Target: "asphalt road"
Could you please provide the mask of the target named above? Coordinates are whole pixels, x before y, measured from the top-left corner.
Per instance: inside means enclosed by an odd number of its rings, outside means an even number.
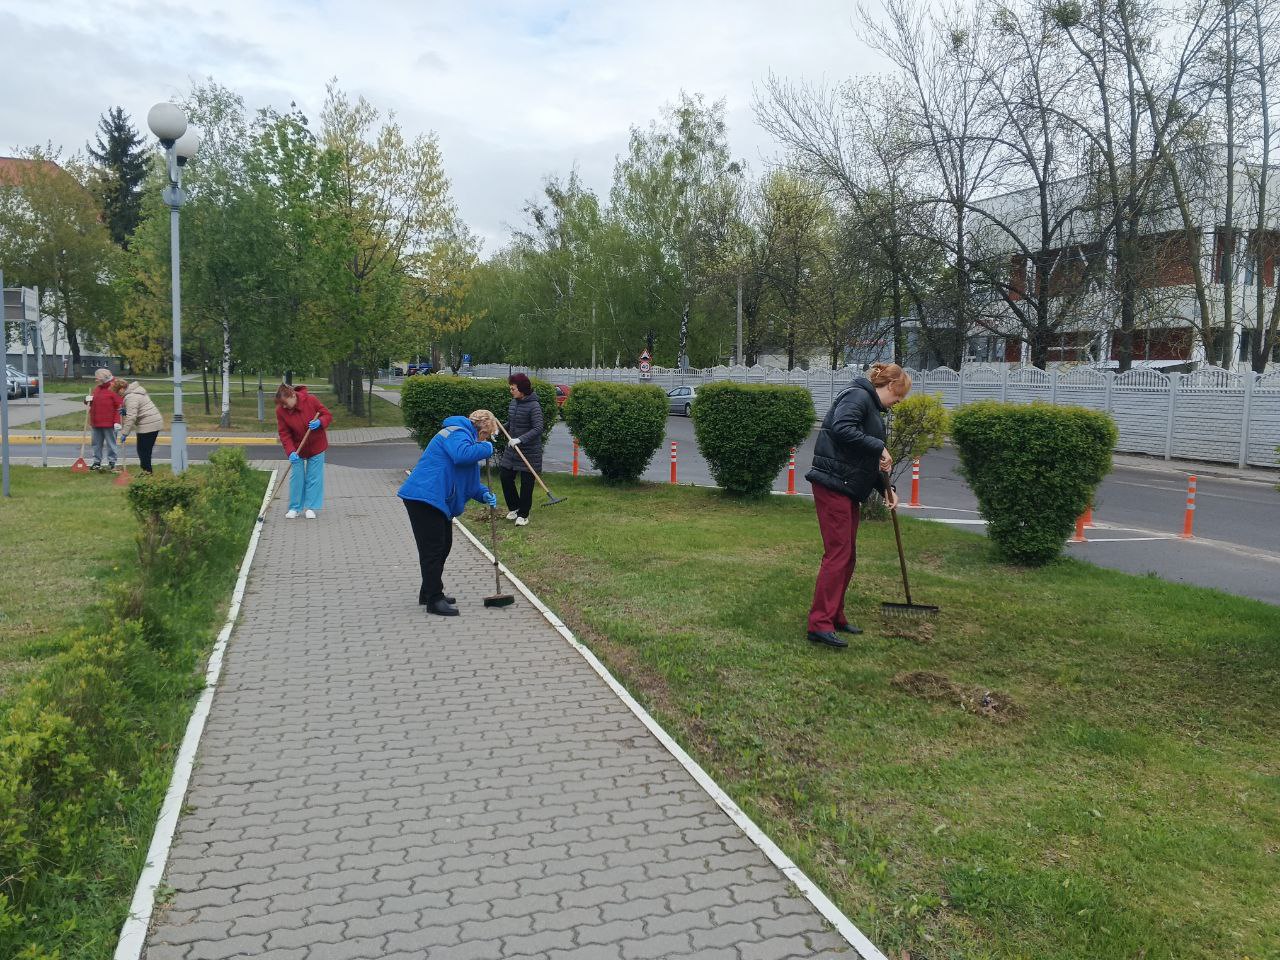
[[[1168,580],[1202,585],[1280,605],[1280,494],[1274,489],[1275,474],[1258,471],[1258,481],[1199,475],[1194,539],[1181,540],[1187,476],[1195,468],[1153,461],[1150,465],[1127,462],[1116,467],[1100,487],[1095,508],[1095,528],[1087,531],[1088,543],[1068,545],[1069,554],[1106,567],[1141,574],[1152,573]],[[945,448],[922,459],[922,500],[926,508],[903,513],[959,526],[980,533],[984,530],[974,496],[958,473],[955,452]],[[672,416],[668,421],[666,440],[644,474],[647,480],[668,483],[670,441],[677,441],[679,483],[712,484],[709,469],[698,453],[691,420]],[[420,452],[413,443],[374,443],[329,448],[327,461],[346,466],[382,469],[411,467]],[[544,456],[547,472],[570,472],[573,442],[563,424],[556,425]],[[809,488],[803,477],[811,461],[814,438],[812,434],[797,451],[796,490],[803,496]],[[246,455],[253,461],[280,463],[280,451],[274,446],[245,446]],[[65,464],[79,453],[77,445],[49,446],[51,462]],[[16,461],[28,462],[39,455],[38,447],[16,446],[11,449]],[[191,445],[188,452],[193,461],[203,460],[220,446]],[[904,501],[909,497],[909,472],[897,482]],[[775,491],[786,491],[787,475],[784,467],[774,484]],[[579,466],[584,474],[595,473],[583,454]],[[157,446],[156,459],[167,459],[168,448]]]

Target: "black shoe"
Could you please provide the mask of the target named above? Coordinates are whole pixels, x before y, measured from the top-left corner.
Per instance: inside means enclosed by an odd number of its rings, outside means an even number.
[[[808,631],[808,638],[810,641],[837,648],[846,648],[849,644],[834,632],[822,632]]]
[[[459,612],[455,606],[447,602],[447,598],[442,595],[437,597],[426,605],[429,612],[436,615],[445,616],[458,616]]]
[[[443,600],[447,603],[453,605],[457,602],[455,598],[447,595],[443,595]],[[420,597],[419,602],[420,605],[428,605],[430,601]]]
[[[838,624],[835,629],[837,632],[846,633],[852,635],[858,635],[863,633],[863,629],[851,624],[848,623],[844,624]]]
[[[90,466],[90,471],[98,472],[102,470],[102,466],[101,463],[95,463]]]

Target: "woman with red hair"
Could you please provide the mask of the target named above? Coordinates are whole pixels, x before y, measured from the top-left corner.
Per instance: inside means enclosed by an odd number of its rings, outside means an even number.
[[[877,364],[834,399],[820,427],[810,471],[805,475],[811,484],[824,550],[808,621],[808,640],[830,647],[843,648],[849,645],[842,635],[860,635],[861,629],[847,621],[844,599],[856,565],[856,543],[861,506],[875,490],[880,492],[890,509],[897,505],[897,496],[887,478],[894,462],[886,446],[887,435],[883,415],[910,392],[912,377],[896,364]]]
[[[302,512],[306,519],[315,519],[323,504],[323,478],[328,427],[332,422],[332,416],[325,406],[302,385],[281,384],[275,394],[278,434],[285,452],[293,465],[290,477],[289,506],[286,519],[294,519]]]

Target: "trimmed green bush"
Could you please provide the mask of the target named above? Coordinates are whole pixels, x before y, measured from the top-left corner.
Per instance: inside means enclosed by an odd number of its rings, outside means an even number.
[[[814,427],[815,411],[810,392],[802,387],[715,382],[698,388],[691,412],[699,447],[717,484],[731,494],[756,496],[768,493],[775,478],[787,463],[792,448],[799,445]]]
[[[638,479],[663,441],[668,410],[666,394],[659,387],[603,382],[584,382],[575,385],[563,408],[565,420],[587,455],[607,480],[633,482]]]
[[[1020,564],[1041,565],[1057,558],[1076,521],[1092,501],[1097,486],[1111,469],[1111,456],[1119,433],[1108,415],[1084,408],[1037,404],[1026,406],[987,401],[965,406],[952,414],[951,434],[960,456],[961,470],[978,499],[981,514],[988,524],[988,535],[1004,559]]]
[[[511,398],[505,379],[460,377],[445,375],[415,376],[405,379],[401,392],[401,405],[405,424],[420,447],[424,448],[441,428],[444,419],[450,416],[466,416],[478,409],[488,409],[504,423]],[[554,384],[531,377],[531,383],[539,399],[544,421],[544,441],[550,433],[558,417]],[[505,448],[505,436],[496,441],[499,449]]]
[[[106,586],[107,599],[85,610],[83,627],[56,642],[62,647],[0,705],[0,957],[40,958],[101,956],[110,951],[127,910],[172,768],[173,755],[202,682],[197,671],[208,650],[261,500],[266,477],[250,470],[241,450],[222,450],[210,457],[210,464],[177,478],[159,474],[135,479],[127,497],[140,523],[140,569],[123,571]],[[157,549],[145,549],[149,536],[158,542]]]

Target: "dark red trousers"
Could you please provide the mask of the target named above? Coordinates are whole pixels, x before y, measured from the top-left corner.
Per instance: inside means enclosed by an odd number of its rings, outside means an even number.
[[[811,484],[824,548],[824,552],[816,582],[813,602],[809,616],[808,629],[813,632],[828,632],[847,622],[844,606],[845,595],[856,565],[856,540],[860,516],[860,507],[851,497],[817,484]]]

